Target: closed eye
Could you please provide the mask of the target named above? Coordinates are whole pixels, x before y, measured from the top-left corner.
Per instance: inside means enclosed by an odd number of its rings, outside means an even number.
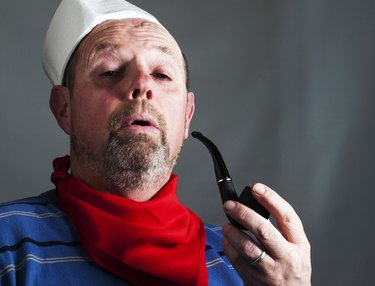
[[[153,76],[160,79],[171,80],[171,79],[168,75],[163,73],[162,73],[157,72],[153,73]]]
[[[119,74],[119,72],[117,71],[109,70],[111,71],[107,71],[103,73],[102,74],[103,77],[113,77]]]

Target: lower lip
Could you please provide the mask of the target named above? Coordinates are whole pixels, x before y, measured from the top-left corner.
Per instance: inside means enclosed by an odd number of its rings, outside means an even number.
[[[128,125],[130,126],[125,126],[120,129],[126,132],[137,133],[145,133],[149,134],[154,133],[158,131],[158,128],[157,128],[153,126],[149,126],[133,125]]]

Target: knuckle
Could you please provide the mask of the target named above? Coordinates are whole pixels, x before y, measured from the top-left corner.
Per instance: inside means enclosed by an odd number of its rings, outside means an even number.
[[[240,248],[242,252],[246,254],[248,256],[253,256],[255,255],[250,255],[256,251],[257,246],[252,243],[252,242],[248,240],[244,240],[241,244]]]
[[[281,219],[281,224],[288,229],[296,231],[304,230],[301,222],[297,216],[297,215],[293,209],[288,209],[282,214]]]
[[[239,218],[241,222],[244,222],[248,220],[249,213],[246,208],[242,207],[239,210]]]
[[[298,218],[297,214],[296,213],[293,208],[289,207],[285,210],[285,211],[282,217],[282,221],[285,225],[289,226],[293,226],[294,225],[297,227],[302,227],[302,224]]]
[[[272,191],[268,191],[267,194],[267,196],[265,198],[270,205],[274,205],[279,203],[278,202],[279,196],[275,193],[277,192]]]
[[[272,228],[269,227],[269,225],[268,221],[259,221],[257,227],[257,232],[258,230],[257,236],[259,240],[264,241],[268,241],[272,240],[274,236],[274,232]]]

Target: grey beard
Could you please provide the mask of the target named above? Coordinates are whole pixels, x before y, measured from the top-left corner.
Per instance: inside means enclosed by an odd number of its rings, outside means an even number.
[[[154,140],[145,134],[140,134],[126,138],[118,136],[114,131],[109,135],[109,142],[103,156],[101,166],[98,166],[106,181],[110,183],[114,189],[120,190],[122,192],[143,191],[148,189],[149,187],[162,180],[168,179],[177,159],[178,155],[173,156],[170,160],[170,152],[164,134],[160,137],[160,142],[154,142]]]
[[[121,195],[127,193],[143,191],[147,190],[156,183],[168,180],[179,155],[183,141],[182,139],[181,145],[175,154],[171,154],[167,143],[166,134],[166,124],[162,115],[158,113],[148,103],[143,103],[142,107],[156,118],[159,124],[159,128],[160,136],[156,139],[146,134],[128,135],[130,134],[121,134],[121,129],[117,128],[123,119],[130,115],[136,110],[140,108],[138,104],[133,104],[127,107],[127,109],[114,115],[110,122],[108,141],[103,151],[95,151],[88,148],[80,142],[73,132],[71,139],[71,147],[81,164],[85,165],[98,175],[105,179],[107,185],[112,189],[109,191]]]

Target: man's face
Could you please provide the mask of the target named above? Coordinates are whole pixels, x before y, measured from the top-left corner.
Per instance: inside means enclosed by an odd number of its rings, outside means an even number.
[[[174,39],[162,28],[155,24],[141,20],[126,20],[124,21],[108,21],[96,27],[80,44],[70,105],[70,125],[65,131],[72,136],[72,156],[81,164],[91,163],[93,169],[100,172],[116,163],[122,172],[129,167],[129,161],[133,161],[132,168],[141,168],[149,163],[156,169],[161,168],[165,160],[170,172],[181,148],[183,141],[188,136],[188,128],[194,109],[194,96],[186,91],[184,63],[181,51]],[[127,153],[125,159],[103,158],[111,152],[120,157]],[[123,166],[123,160],[128,162]]]

